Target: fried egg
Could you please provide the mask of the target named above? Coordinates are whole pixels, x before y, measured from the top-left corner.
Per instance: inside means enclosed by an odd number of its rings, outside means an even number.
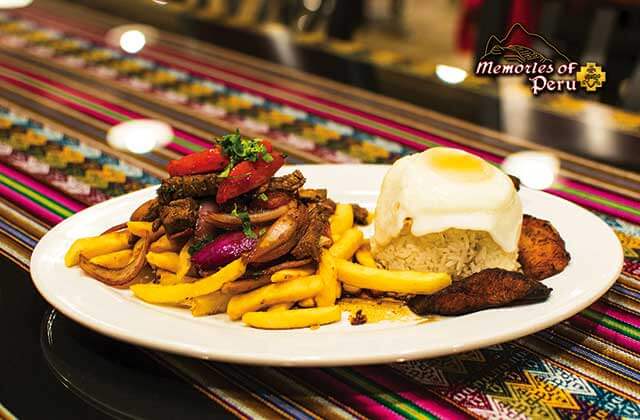
[[[394,163],[385,176],[377,202],[375,214],[375,231],[372,240],[372,247],[382,247],[398,236],[407,222],[411,223],[411,234],[416,237],[444,231],[451,228],[482,231],[487,232],[505,252],[516,252],[522,221],[522,205],[511,179],[504,173],[480,158],[461,150],[442,147],[437,147],[399,159]]]

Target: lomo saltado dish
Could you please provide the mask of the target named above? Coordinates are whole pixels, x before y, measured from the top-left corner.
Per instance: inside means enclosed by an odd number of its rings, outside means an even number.
[[[273,329],[312,327],[341,320],[340,300],[391,300],[408,307],[417,315],[459,315],[488,308],[544,301],[552,290],[539,281],[562,271],[570,261],[562,239],[550,223],[522,213],[517,182],[476,156],[456,149],[435,148],[397,160],[385,176],[374,215],[355,203],[336,203],[329,198],[325,189],[306,189],[304,174],[297,170],[282,176],[275,176],[287,157],[274,149],[268,140],[247,138],[236,132],[217,139],[214,147],[170,162],[167,168],[170,177],[162,181],[155,198],[138,207],[127,222],[113,227],[100,236],[76,239],[65,256],[66,266],[78,266],[91,277],[113,287],[129,288],[136,297],[148,303],[188,308],[195,317],[224,313],[232,320],[241,320],[251,327]],[[373,222],[375,231],[369,240],[358,226]],[[354,325],[368,322],[360,311],[350,319]]]

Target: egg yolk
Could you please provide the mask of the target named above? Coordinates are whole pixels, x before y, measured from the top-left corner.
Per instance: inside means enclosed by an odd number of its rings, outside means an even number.
[[[452,152],[448,150],[439,150],[435,149],[429,154],[430,166],[437,171],[459,176],[469,180],[477,180],[486,179],[490,174],[486,167],[486,163],[481,159],[469,154]]]

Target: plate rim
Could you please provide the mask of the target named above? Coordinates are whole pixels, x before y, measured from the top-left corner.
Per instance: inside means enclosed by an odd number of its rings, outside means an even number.
[[[127,201],[138,195],[144,196],[159,186],[151,186],[146,188],[123,195],[84,209],[56,225],[40,239],[33,251],[30,275],[37,290],[54,308],[81,325],[111,338],[152,349],[190,357],[225,362],[256,365],[313,367],[376,364],[431,358],[454,354],[506,342],[535,333],[558,323],[578,313],[598,300],[616,281],[623,267],[624,257],[621,245],[617,253],[617,263],[612,261],[611,278],[602,281],[602,285],[597,292],[569,311],[563,311],[533,326],[520,326],[497,335],[489,335],[483,339],[465,343],[454,348],[442,348],[438,350],[419,348],[402,353],[365,355],[356,357],[352,355],[322,359],[318,355],[302,357],[283,354],[278,357],[262,355],[252,357],[244,354],[212,354],[211,349],[206,353],[196,352],[185,343],[168,345],[153,338],[138,336],[133,332],[128,333],[107,323],[86,316],[69,307],[56,296],[45,292],[45,283],[35,277],[33,261],[37,261],[47,244],[47,236],[52,237],[58,232],[64,230],[66,226],[74,224],[74,218],[78,215],[112,206],[114,202]],[[530,190],[569,206],[575,211],[583,212],[608,229],[608,233],[618,241],[613,230],[602,220],[586,209],[574,203],[543,191]],[[337,165],[326,164],[286,165],[283,170],[329,167],[335,170]],[[387,169],[391,165],[361,164],[344,164],[339,167],[352,169],[370,167],[380,170]]]

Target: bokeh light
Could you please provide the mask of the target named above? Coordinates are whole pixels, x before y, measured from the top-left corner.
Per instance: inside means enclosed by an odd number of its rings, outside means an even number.
[[[25,7],[31,4],[33,0],[0,0],[0,9],[7,9],[20,8]]]
[[[129,24],[114,27],[107,32],[105,39],[108,45],[120,48],[124,51],[131,54],[135,54],[140,52],[147,46],[155,43],[158,37],[158,31],[153,26],[138,24]]]
[[[143,49],[146,43],[146,39],[145,35],[141,31],[134,29],[128,30],[122,33],[119,43],[121,48],[126,52],[131,53],[136,53]]]
[[[115,148],[138,154],[143,154],[151,151],[156,148],[165,146],[170,143],[173,137],[173,131],[170,125],[164,122],[158,120],[144,119],[125,121],[110,128],[107,134],[107,142]]]
[[[468,75],[466,71],[460,68],[448,65],[438,64],[436,67],[436,74],[439,79],[447,83],[452,84],[456,84],[460,83],[464,81]]]
[[[546,152],[530,151],[524,151],[509,155],[503,162],[502,167],[505,172],[519,178],[522,184],[530,188],[542,190],[552,186],[560,170],[560,161],[555,155]]]
[[[318,10],[322,4],[322,0],[304,0],[303,3],[304,7],[308,10],[312,12],[314,12]]]

